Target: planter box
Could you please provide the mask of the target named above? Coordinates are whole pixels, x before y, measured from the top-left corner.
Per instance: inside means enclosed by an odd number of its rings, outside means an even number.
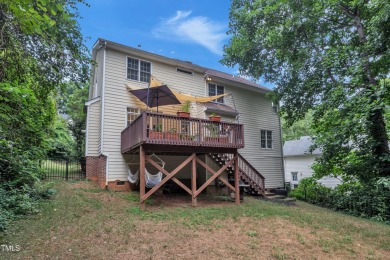
[[[149,134],[149,139],[163,139],[164,135],[162,132],[150,131]]]
[[[219,142],[219,138],[217,137],[205,137],[205,141],[207,142],[218,143]]]
[[[188,118],[190,117],[190,113],[188,112],[178,111],[177,114],[179,117]]]
[[[219,116],[211,116],[210,115],[209,120],[216,122],[220,122],[221,121],[221,117]]]
[[[219,142],[222,143],[229,143],[229,139],[226,135],[226,137],[219,137]]]
[[[164,135],[165,139],[174,140],[179,140],[179,134],[177,133],[165,132]]]

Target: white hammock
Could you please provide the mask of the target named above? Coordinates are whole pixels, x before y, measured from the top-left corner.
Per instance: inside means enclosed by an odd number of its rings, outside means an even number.
[[[138,184],[139,180],[139,170],[137,170],[137,171],[134,175],[131,171],[129,167],[128,172],[128,177],[127,177],[130,183],[137,184]]]
[[[153,175],[148,172],[146,168],[145,169],[145,186],[148,188],[152,188],[157,185],[157,184],[161,182],[162,178],[162,173],[160,170],[157,174]]]

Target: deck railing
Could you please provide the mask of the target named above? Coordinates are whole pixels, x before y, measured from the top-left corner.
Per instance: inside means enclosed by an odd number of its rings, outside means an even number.
[[[204,119],[194,118],[185,118],[174,115],[168,115],[149,112],[143,112],[140,116],[133,121],[129,126],[122,131],[121,136],[122,145],[120,150],[124,153],[132,149],[143,143],[166,145],[195,146],[214,147],[233,148],[238,149],[244,147],[244,136],[243,125],[234,123],[222,122],[216,122]]]

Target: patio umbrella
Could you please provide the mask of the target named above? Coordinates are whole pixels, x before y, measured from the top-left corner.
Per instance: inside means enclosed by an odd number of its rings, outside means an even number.
[[[139,100],[143,102],[149,107],[157,107],[157,113],[158,111],[158,106],[166,105],[181,104],[181,103],[176,97],[173,92],[169,89],[167,85],[163,85],[155,87],[133,90],[129,90],[129,92],[136,96]]]

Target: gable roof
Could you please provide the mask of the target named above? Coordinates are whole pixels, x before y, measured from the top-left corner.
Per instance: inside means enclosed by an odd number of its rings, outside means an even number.
[[[251,86],[267,91],[271,91],[271,90],[254,82],[241,77],[218,71],[213,69],[208,69],[208,67],[205,73],[208,75],[214,76],[223,79],[228,80],[239,83]]]
[[[321,150],[318,148],[311,152],[310,151],[310,147],[311,147],[313,143],[311,137],[307,136],[303,136],[298,140],[286,141],[284,144],[283,148],[283,152],[285,157],[293,156],[314,155],[321,155]]]
[[[223,80],[232,82],[239,83],[239,86],[244,86],[248,87],[253,90],[262,91],[260,92],[267,93],[272,91],[272,90],[244,78],[219,71],[198,65],[191,63],[193,62],[175,59],[149,52],[136,48],[110,41],[105,39],[99,38],[93,47],[93,53],[102,46],[107,46],[112,49],[113,49],[127,53],[137,54],[146,58],[161,62],[182,68],[191,70],[205,74],[205,76],[209,75]]]

